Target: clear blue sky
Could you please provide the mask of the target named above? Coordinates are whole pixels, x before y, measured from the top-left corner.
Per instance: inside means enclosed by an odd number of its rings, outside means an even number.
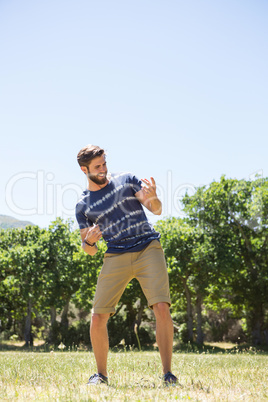
[[[228,0],[224,1],[176,0],[118,0],[35,1],[1,0],[0,5],[0,122],[1,140],[0,213],[27,220],[45,227],[57,216],[72,217],[75,204],[86,183],[76,161],[77,152],[88,143],[100,145],[107,150],[109,171],[131,171],[139,177],[155,177],[164,206],[163,216],[181,214],[178,200],[187,188],[194,192],[194,187],[210,183],[224,175],[240,179],[249,177],[257,171],[268,177],[268,51],[268,1]]]

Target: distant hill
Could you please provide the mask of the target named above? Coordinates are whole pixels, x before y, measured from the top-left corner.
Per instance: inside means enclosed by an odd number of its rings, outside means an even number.
[[[32,222],[28,221],[24,221],[16,219],[10,216],[4,215],[0,215],[0,227],[1,229],[16,228],[24,228],[28,225],[34,225]]]

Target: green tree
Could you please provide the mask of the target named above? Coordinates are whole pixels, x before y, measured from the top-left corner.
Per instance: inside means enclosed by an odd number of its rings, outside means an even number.
[[[4,262],[4,268],[2,271],[3,280],[1,288],[2,292],[6,290],[7,294],[5,306],[9,311],[9,316],[11,320],[17,319],[18,314],[25,317],[24,322],[24,338],[27,346],[32,344],[31,324],[32,322],[33,306],[38,310],[42,303],[42,290],[44,283],[43,269],[47,258],[47,252],[42,245],[42,236],[45,230],[35,226],[27,226],[25,229],[7,230],[4,236],[7,239],[4,246],[2,242],[2,265]],[[11,300],[10,296],[14,298]]]
[[[170,290],[176,311],[176,304],[181,304],[181,298],[184,296],[186,300],[187,318],[187,341],[193,342],[195,322],[197,331],[196,341],[200,344],[203,343],[202,320],[202,302],[207,293],[208,286],[212,276],[210,272],[214,270],[213,250],[207,237],[200,228],[189,224],[184,219],[171,218],[158,222],[156,228],[161,234],[161,241],[166,257],[170,281]]]
[[[50,312],[50,321],[51,327],[49,340],[56,343],[60,332],[62,340],[66,341],[66,337],[68,332],[69,323],[68,314],[70,301],[72,297],[78,290],[81,284],[81,277],[83,273],[83,265],[77,257],[80,247],[80,242],[76,231],[72,231],[72,221],[65,222],[60,218],[57,219],[51,223],[48,229],[44,247],[48,250],[48,257],[44,269],[46,285],[45,291],[46,297],[43,308]],[[56,321],[56,315],[61,312],[61,321],[60,326]]]
[[[14,230],[0,230],[0,322],[0,332],[7,331],[10,333],[17,331],[17,325],[20,321],[21,315],[23,311],[23,304],[19,292],[19,281],[14,274],[10,252],[11,247],[16,244],[18,236],[17,234],[17,230],[13,229]]]
[[[193,196],[185,196],[183,202],[190,221],[193,226],[202,228],[204,232],[209,234],[212,243],[217,257],[217,270],[221,272],[222,284],[227,286],[222,286],[222,292],[230,290],[229,297],[238,312],[243,313],[244,308],[246,312],[247,326],[254,344],[258,344],[264,342],[268,327],[266,315],[268,304],[267,292],[268,278],[267,262],[268,248],[268,179],[258,178],[252,181],[229,179],[222,176],[220,182],[213,182],[208,186],[199,188]]]

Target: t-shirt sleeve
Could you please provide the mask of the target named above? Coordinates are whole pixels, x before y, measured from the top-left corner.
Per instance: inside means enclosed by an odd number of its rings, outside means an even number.
[[[130,178],[132,185],[134,193],[134,194],[142,189],[142,181],[134,175],[130,175]]]
[[[82,229],[84,229],[93,225],[93,222],[90,221],[85,214],[83,210],[83,205],[79,203],[76,206],[76,208],[75,213],[79,228]]]

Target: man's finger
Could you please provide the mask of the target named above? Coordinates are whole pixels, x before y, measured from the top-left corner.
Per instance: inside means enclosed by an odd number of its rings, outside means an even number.
[[[153,179],[151,183],[148,179],[142,179],[140,180],[148,186],[151,187],[151,186],[155,186],[155,182],[153,178],[150,179]]]
[[[156,184],[156,183],[153,177],[151,177],[151,181],[153,186],[157,185]]]
[[[142,182],[148,185],[149,183],[150,185],[150,181],[147,179],[141,179]]]

